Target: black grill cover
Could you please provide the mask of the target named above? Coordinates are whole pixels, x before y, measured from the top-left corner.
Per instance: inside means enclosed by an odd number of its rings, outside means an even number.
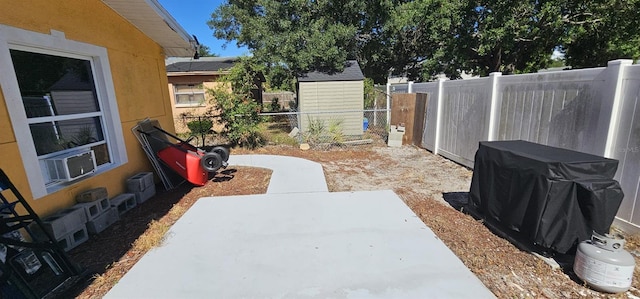
[[[617,181],[613,180],[619,161],[584,153],[523,141],[496,141],[494,142],[481,142],[475,156],[474,168],[470,194],[469,208],[481,217],[517,232],[537,246],[553,250],[560,253],[565,253],[579,242],[590,239],[593,230],[603,235],[608,232],[623,198],[623,193]]]

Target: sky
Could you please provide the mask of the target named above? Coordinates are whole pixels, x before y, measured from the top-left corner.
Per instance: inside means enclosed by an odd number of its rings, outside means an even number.
[[[211,52],[223,57],[228,56],[240,56],[244,54],[250,54],[246,48],[238,48],[234,42],[228,43],[225,50],[223,48],[224,40],[219,40],[213,37],[213,30],[208,27],[207,22],[211,17],[211,13],[220,5],[226,1],[223,0],[157,0],[181,26],[191,35],[195,35],[200,43],[209,47]]]

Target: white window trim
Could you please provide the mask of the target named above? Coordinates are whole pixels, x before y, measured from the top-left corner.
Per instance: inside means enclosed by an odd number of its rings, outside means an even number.
[[[98,168],[97,174],[124,164],[128,162],[123,134],[107,51],[105,48],[89,44],[66,39],[63,32],[52,30],[50,35],[34,32],[0,24],[0,64],[4,68],[0,75],[0,84],[9,114],[16,140],[29,181],[29,186],[35,200],[58,190],[47,190],[31,135],[18,84],[9,50],[15,48],[29,48],[42,53],[54,53],[69,55],[77,55],[91,59],[95,77],[96,89],[101,109],[103,109],[105,121],[105,137],[108,141],[112,162]],[[63,186],[57,189],[67,187]]]
[[[174,101],[175,107],[179,108],[198,107],[205,107],[207,99],[206,98],[206,91],[204,87],[204,83],[200,83],[198,84],[203,85],[202,92],[203,98],[205,99],[201,102],[195,103],[177,103],[178,95],[191,94],[196,94],[193,92],[188,93],[186,92],[177,92],[176,90],[178,85],[193,85],[191,84],[173,84]],[[200,92],[197,93],[200,94]]]

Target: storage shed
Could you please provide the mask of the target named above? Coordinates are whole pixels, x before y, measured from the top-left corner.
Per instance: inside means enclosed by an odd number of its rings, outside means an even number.
[[[348,60],[342,72],[335,73],[311,72],[298,77],[298,105],[300,130],[305,133],[313,121],[323,121],[326,128],[331,122],[340,121],[343,134],[347,136],[362,135],[363,129],[364,89],[364,76],[356,60]]]

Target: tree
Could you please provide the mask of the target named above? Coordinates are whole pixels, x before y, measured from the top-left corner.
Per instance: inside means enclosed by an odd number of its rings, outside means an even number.
[[[487,0],[475,1],[453,0],[337,0],[333,1],[299,0],[280,1],[272,0],[230,0],[217,8],[208,24],[214,31],[215,36],[248,47],[259,62],[282,69],[274,71],[273,86],[284,86],[285,79],[311,70],[336,71],[342,70],[346,59],[356,58],[366,77],[371,78],[377,83],[385,83],[389,73],[403,75],[415,80],[429,80],[442,72],[451,78],[458,78],[462,72],[485,76],[492,72],[513,73],[533,72],[550,66],[552,52],[558,48],[565,54],[569,66],[581,67],[603,65],[609,60],[619,58],[638,58],[640,54],[640,34],[637,29],[640,21],[640,0]]]
[[[235,40],[239,45],[246,46],[251,50],[254,57],[261,61],[276,63],[283,63],[295,73],[301,73],[313,69],[340,70],[347,57],[349,44],[355,33],[355,28],[348,25],[334,22],[328,18],[324,17],[323,12],[327,10],[330,1],[310,1],[296,0],[284,2],[276,1],[237,1],[231,0],[216,9],[208,23],[214,31],[214,36],[230,41]]]
[[[608,61],[624,58],[628,58],[636,60],[640,59],[640,34],[638,30],[640,26],[640,0],[609,0],[590,7],[581,12],[584,16],[580,23],[575,24],[570,29],[570,34],[573,38],[563,45],[567,64],[575,68],[599,66],[605,66]]]
[[[207,45],[200,44],[198,48],[198,55],[201,57],[217,57],[220,55],[210,52],[210,47],[206,46]]]
[[[266,80],[265,89],[271,91],[283,90],[288,91],[295,91],[295,74],[290,70],[286,67],[281,64],[273,64],[264,70]]]
[[[251,1],[246,0],[229,0],[214,11],[208,24],[214,31],[214,36],[229,42],[234,41],[241,46],[246,46],[258,61],[287,69],[292,76],[315,70],[330,72],[340,71],[344,68],[346,59],[357,58],[367,76],[374,74],[378,82],[385,80],[388,72],[387,56],[392,52],[382,52],[384,41],[384,34],[381,29],[392,8],[392,0],[376,1],[372,0],[358,1],[351,0],[333,1],[297,0],[286,1],[266,0]]]
[[[405,76],[412,80],[427,80],[452,67],[453,73],[460,68],[453,62],[458,55],[452,41],[457,35],[456,31],[462,26],[461,13],[463,1],[457,0],[421,0],[408,2],[397,6],[393,9],[393,16],[385,26],[384,29],[390,37],[387,44],[393,51],[392,59],[389,63],[393,69],[392,74]]]
[[[594,0],[590,1],[564,0],[539,1],[497,0],[485,0],[481,2],[428,0],[418,0],[405,3],[395,9],[394,18],[388,27],[399,37],[393,41],[395,45],[409,51],[396,56],[402,57],[407,66],[404,71],[410,78],[427,80],[440,72],[457,79],[462,71],[484,76],[492,72],[501,72],[506,74],[532,72],[552,65],[551,55],[558,46],[566,55],[568,65],[576,67],[598,66],[605,65],[607,61],[618,58],[638,58],[640,51],[638,27],[640,18],[637,0]],[[402,61],[395,63],[401,65]]]
[[[374,83],[372,79],[370,78],[366,78],[363,83],[364,87],[364,108],[367,109],[375,108],[376,94]]]
[[[386,24],[391,20],[394,7],[405,1],[401,0],[366,0],[364,1],[356,1],[359,5],[357,12],[351,12],[345,17],[354,16],[351,21],[358,29],[355,39],[355,56],[363,71],[365,77],[370,78],[376,83],[381,84],[385,84],[390,71],[397,66],[395,54],[401,54],[389,42],[394,33],[385,30]]]
[[[411,77],[427,79],[439,73],[444,73],[451,78],[458,78],[463,71],[478,75],[485,76],[492,72],[514,73],[534,71],[548,66],[552,51],[563,40],[562,7],[557,5],[559,1],[486,0],[479,2],[456,0],[410,1],[398,7],[393,22],[393,28],[401,38],[400,45],[414,53],[407,53],[411,63],[420,63],[421,69],[413,69],[414,73],[409,73]]]
[[[522,72],[529,72],[546,67],[550,62],[551,54],[563,37],[562,14],[561,8],[552,1],[489,0],[483,6],[465,5],[463,13],[463,23],[458,32],[461,38],[456,40],[458,48],[467,50],[460,54],[462,70],[467,70],[474,74],[485,76],[492,72],[502,72],[507,74]]]

